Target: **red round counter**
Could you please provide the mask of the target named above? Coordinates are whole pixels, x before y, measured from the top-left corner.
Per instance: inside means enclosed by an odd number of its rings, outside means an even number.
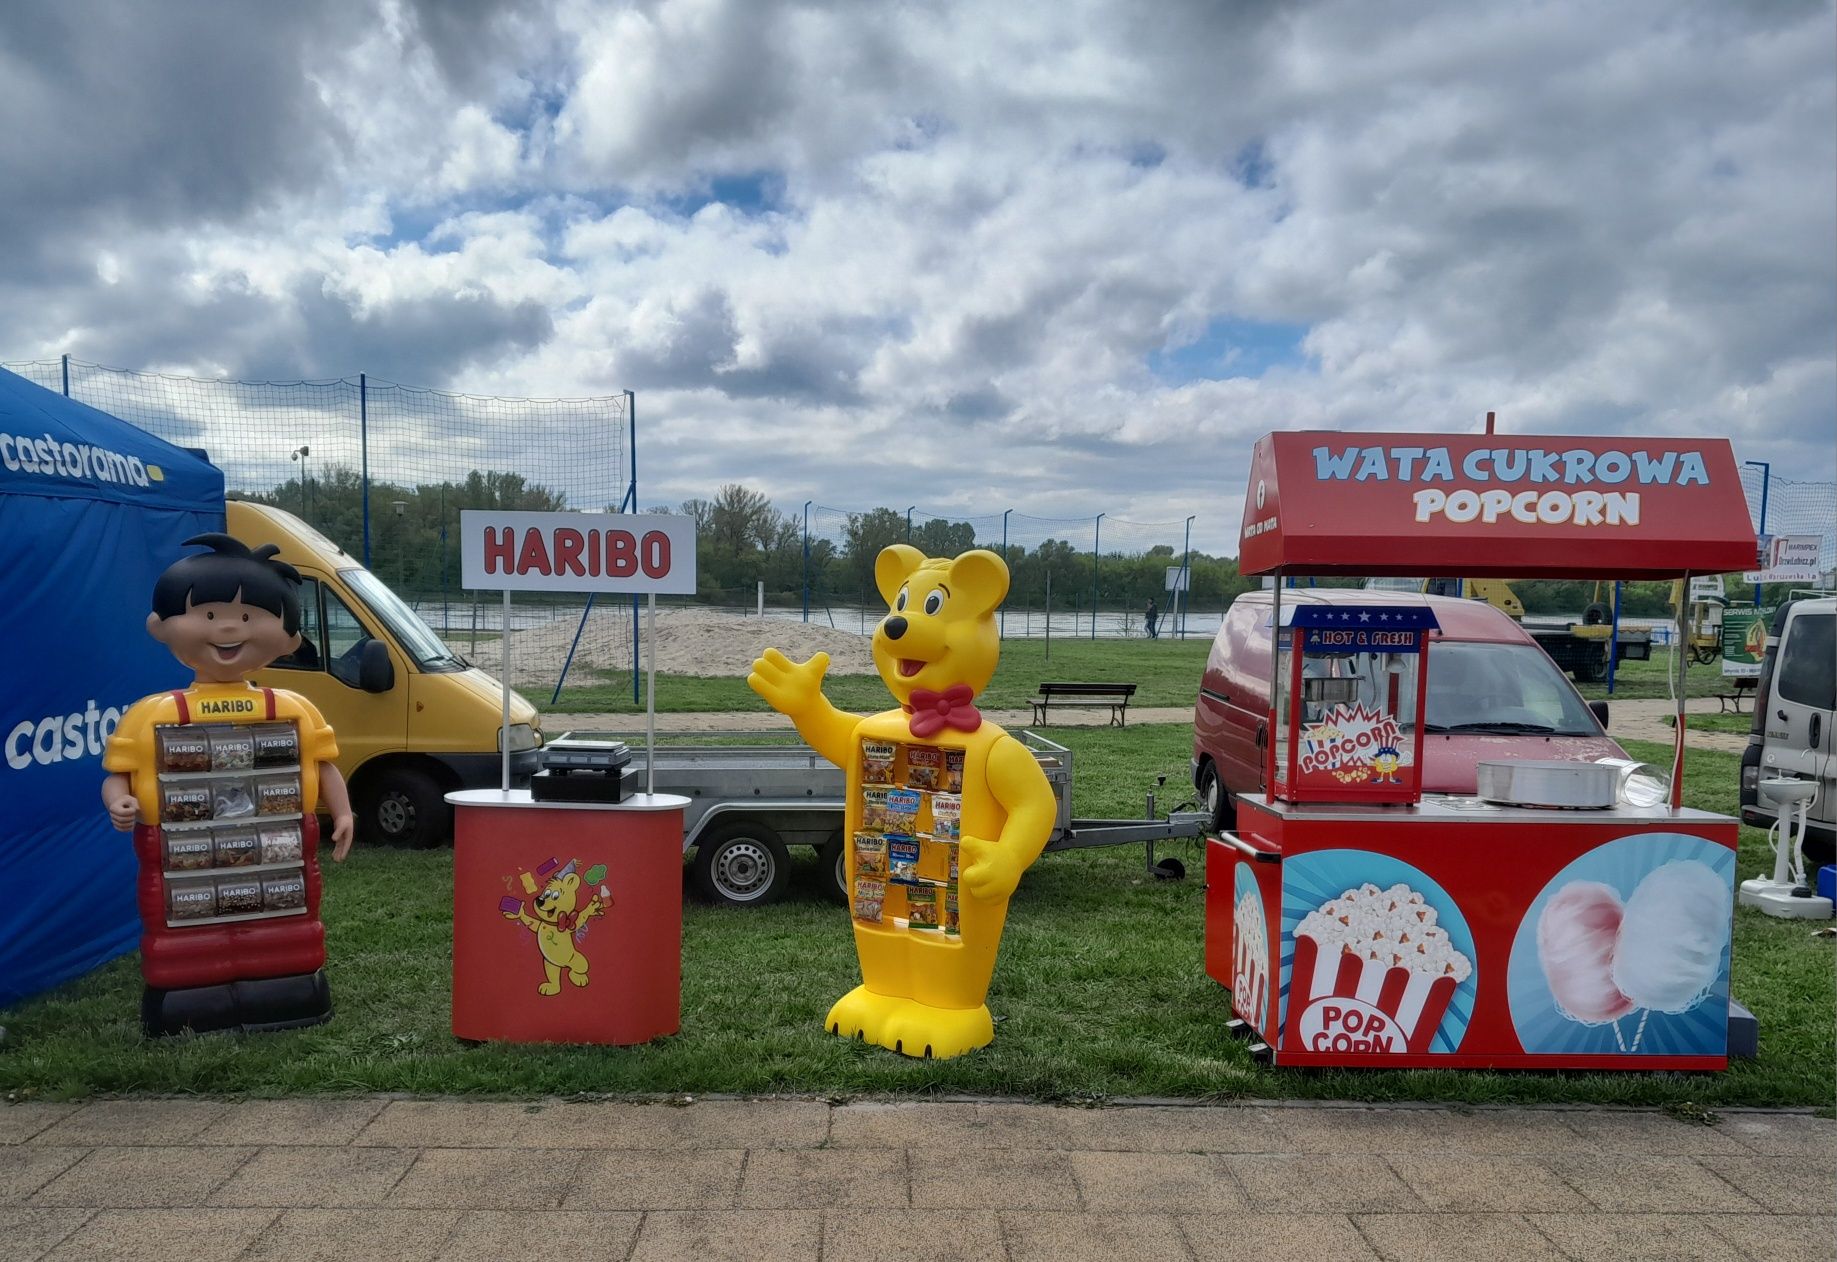
[[[449,793],[446,800],[455,806],[452,1030],[464,1040],[632,1045],[676,1032],[680,1024],[683,796],[637,794],[618,804],[535,802],[527,790],[487,789]]]

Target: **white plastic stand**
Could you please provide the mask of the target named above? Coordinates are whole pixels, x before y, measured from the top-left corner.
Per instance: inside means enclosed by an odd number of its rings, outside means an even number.
[[[1768,835],[1776,856],[1772,878],[1758,877],[1742,882],[1738,902],[1780,918],[1829,919],[1833,914],[1832,900],[1813,894],[1807,885],[1801,852],[1811,802],[1819,789],[1816,781],[1787,778],[1763,779],[1757,787],[1760,798],[1774,807],[1778,816]]]

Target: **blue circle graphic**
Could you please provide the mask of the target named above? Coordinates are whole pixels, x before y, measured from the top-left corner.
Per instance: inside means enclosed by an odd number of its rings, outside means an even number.
[[[1726,1051],[1729,980],[1729,930],[1732,926],[1735,855],[1732,849],[1700,837],[1675,833],[1650,833],[1616,839],[1585,853],[1558,872],[1532,902],[1516,933],[1508,967],[1510,1015],[1524,1051],[1536,1054],[1718,1055]],[[1561,890],[1578,881],[1597,882],[1613,890],[1625,904],[1647,877],[1660,868],[1679,861],[1700,863],[1729,885],[1728,918],[1717,975],[1696,1005],[1677,1015],[1638,1007],[1617,1021],[1588,1026],[1562,1012],[1551,990],[1540,957],[1537,928],[1546,907]]]
[[[1347,891],[1368,883],[1383,889],[1400,882],[1424,897],[1425,903],[1437,912],[1437,924],[1448,933],[1450,945],[1472,963],[1472,972],[1458,985],[1428,1050],[1432,1053],[1453,1053],[1459,1047],[1472,1016],[1479,977],[1479,962],[1471,933],[1457,903],[1441,886],[1419,869],[1389,855],[1368,851],[1344,849],[1308,852],[1283,861],[1281,966],[1281,1020],[1286,1023],[1294,952],[1294,931],[1303,918]]]

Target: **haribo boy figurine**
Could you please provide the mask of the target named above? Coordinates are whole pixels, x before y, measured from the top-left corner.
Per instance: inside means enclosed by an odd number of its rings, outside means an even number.
[[[275,544],[252,550],[232,536],[210,532],[185,541],[209,549],[174,562],[156,582],[146,629],[196,674],[191,688],[148,696],[130,707],[107,744],[102,799],[117,830],[132,831],[141,868],[137,894],[142,918],[143,1024],[150,1034],[231,1028],[275,1029],[316,1023],[331,1015],[324,975],[324,929],[318,918],[317,810],[321,797],[333,821],[334,860],[343,861],[353,841],[354,820],[333,731],[310,701],[289,691],[253,687],[246,677],[300,647],[299,573],[276,557]]]

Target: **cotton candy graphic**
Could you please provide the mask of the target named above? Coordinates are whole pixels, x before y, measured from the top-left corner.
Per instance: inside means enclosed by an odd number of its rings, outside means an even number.
[[[1720,974],[1722,951],[1729,938],[1732,904],[1728,885],[1706,864],[1693,860],[1677,860],[1655,869],[1642,880],[1626,903],[1612,967],[1612,983],[1636,1006],[1672,1015],[1686,1012],[1701,1002]]]
[[[1538,952],[1545,979],[1561,1013],[1583,1025],[1601,1025],[1632,1012],[1635,1005],[1616,985],[1613,976],[1614,959],[1623,921],[1623,905],[1615,890],[1598,882],[1576,881],[1564,886],[1546,905],[1540,916],[1537,931]]]

